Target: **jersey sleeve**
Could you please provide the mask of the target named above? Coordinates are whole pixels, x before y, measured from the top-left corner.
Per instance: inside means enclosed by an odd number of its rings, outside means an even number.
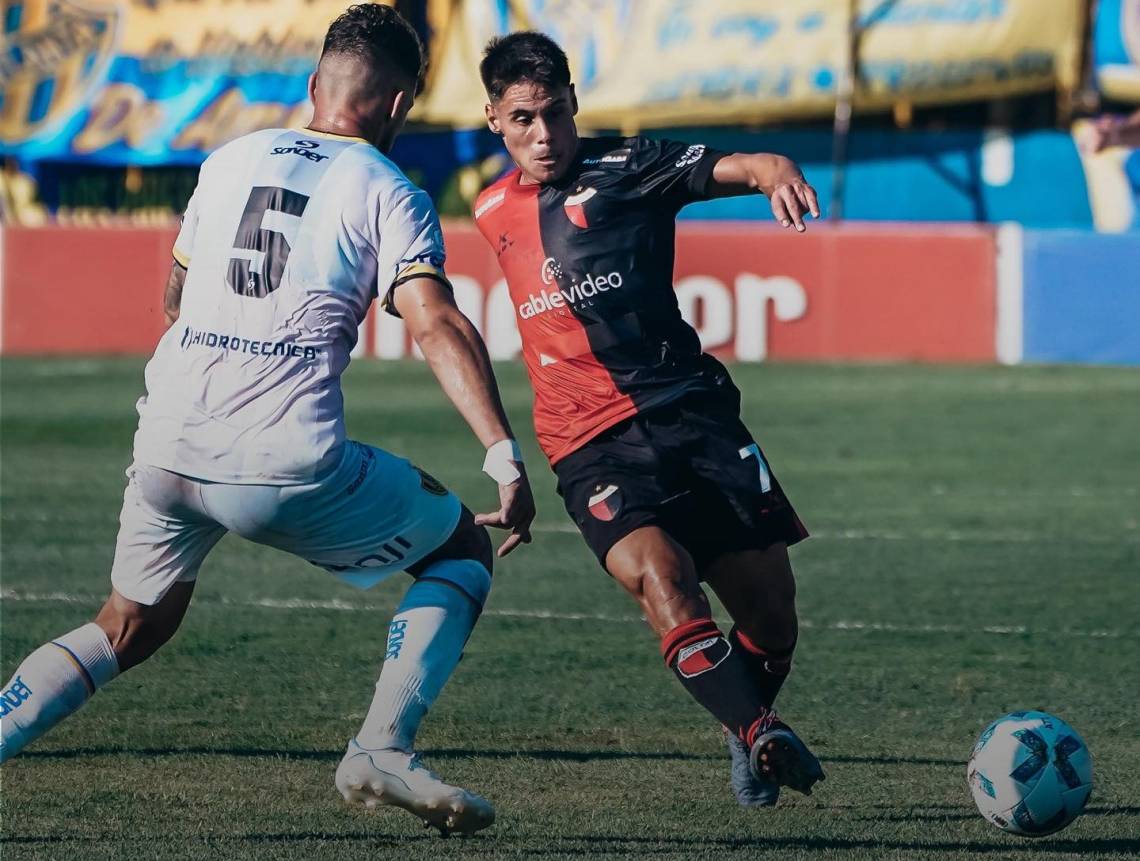
[[[690,202],[707,199],[707,189],[715,164],[728,153],[709,148],[702,144],[689,144],[672,140],[662,140],[640,137],[635,139],[632,157],[639,192],[645,197],[668,201],[679,208]]]
[[[425,191],[419,189],[402,198],[390,211],[381,227],[379,263],[377,271],[377,294],[381,299],[381,307],[390,314],[399,317],[393,301],[395,289],[401,284],[415,277],[430,277],[438,280],[451,289],[444,268],[446,253],[439,220],[430,198]]]
[[[194,241],[198,224],[198,204],[199,190],[196,188],[189,201],[182,217],[180,229],[172,249],[173,259],[184,268],[188,268],[193,254]]]

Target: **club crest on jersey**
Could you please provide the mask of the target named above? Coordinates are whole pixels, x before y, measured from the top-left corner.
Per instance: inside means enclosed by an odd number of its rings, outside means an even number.
[[[620,512],[623,500],[619,488],[612,484],[605,486],[599,484],[594,487],[594,492],[588,500],[588,510],[596,519],[607,522],[614,520]]]
[[[125,4],[92,2],[81,0],[16,0],[4,4],[3,27],[5,45],[3,63],[4,92],[0,134],[6,143],[20,143],[58,127],[90,104],[116,52],[126,12]]]
[[[579,186],[574,193],[567,197],[564,204],[564,209],[570,221],[581,229],[589,227],[584,207],[584,204],[595,196],[597,192],[596,188]]]
[[[446,496],[448,492],[447,488],[440,482],[428,473],[418,467],[414,467],[420,476],[422,488],[427,492],[433,495],[440,496]]]

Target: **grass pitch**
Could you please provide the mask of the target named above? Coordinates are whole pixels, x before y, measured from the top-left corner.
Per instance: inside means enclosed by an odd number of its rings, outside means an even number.
[[[506,401],[529,458],[540,509],[535,542],[499,565],[492,599],[461,665],[420,735],[430,764],[494,800],[499,822],[477,839],[441,841],[404,812],[349,809],[332,788],[334,766],[364,713],[380,663],[389,615],[406,584],[401,577],[361,594],[301,561],[227,537],[204,565],[193,606],[179,635],[155,659],[115,681],[78,714],[2,770],[4,860],[39,859],[569,857],[817,859],[1135,858],[1140,852],[1140,625],[1140,372],[1120,369],[756,366],[735,368],[749,423],[815,537],[794,550],[804,628],[796,667],[779,705],[822,757],[829,778],[809,800],[787,792],[776,811],[740,811],[732,801],[720,733],[666,671],[632,604],[599,569],[561,508],[528,426],[530,396],[520,367],[500,368]],[[2,669],[4,680],[36,645],[89,619],[105,595],[141,380],[141,361],[7,360],[2,364]],[[1059,836],[1031,842],[1001,834],[975,813],[965,782],[965,759],[986,722],[1020,706],[1053,710],[1082,732],[1094,755],[1098,781],[1087,813]],[[494,486],[478,472],[482,452],[419,364],[356,363],[345,380],[351,435],[409,456],[455,489],[476,511],[492,505]]]

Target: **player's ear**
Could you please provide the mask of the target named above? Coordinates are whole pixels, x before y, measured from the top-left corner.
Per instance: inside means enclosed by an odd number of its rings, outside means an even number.
[[[485,103],[485,116],[488,127],[493,134],[502,135],[502,129],[492,103]]]
[[[317,70],[314,70],[310,75],[308,79],[307,88],[308,96],[311,103],[315,104],[316,99],[315,97],[317,78]]]
[[[390,108],[390,118],[393,120],[401,120],[410,112],[413,102],[413,97],[406,90],[400,89],[395,91]]]
[[[572,116],[576,116],[579,109],[574,85],[572,82],[569,86],[570,103]]]

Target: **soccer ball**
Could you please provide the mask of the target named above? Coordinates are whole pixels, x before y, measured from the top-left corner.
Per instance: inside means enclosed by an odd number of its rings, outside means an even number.
[[[1042,711],[1017,711],[995,720],[981,733],[968,763],[967,777],[975,803],[984,817],[1002,830],[1022,836],[1037,837],[1055,833],[1070,824],[1083,810],[1091,793],[1093,780],[1092,758],[1083,740],[1067,723]]]

